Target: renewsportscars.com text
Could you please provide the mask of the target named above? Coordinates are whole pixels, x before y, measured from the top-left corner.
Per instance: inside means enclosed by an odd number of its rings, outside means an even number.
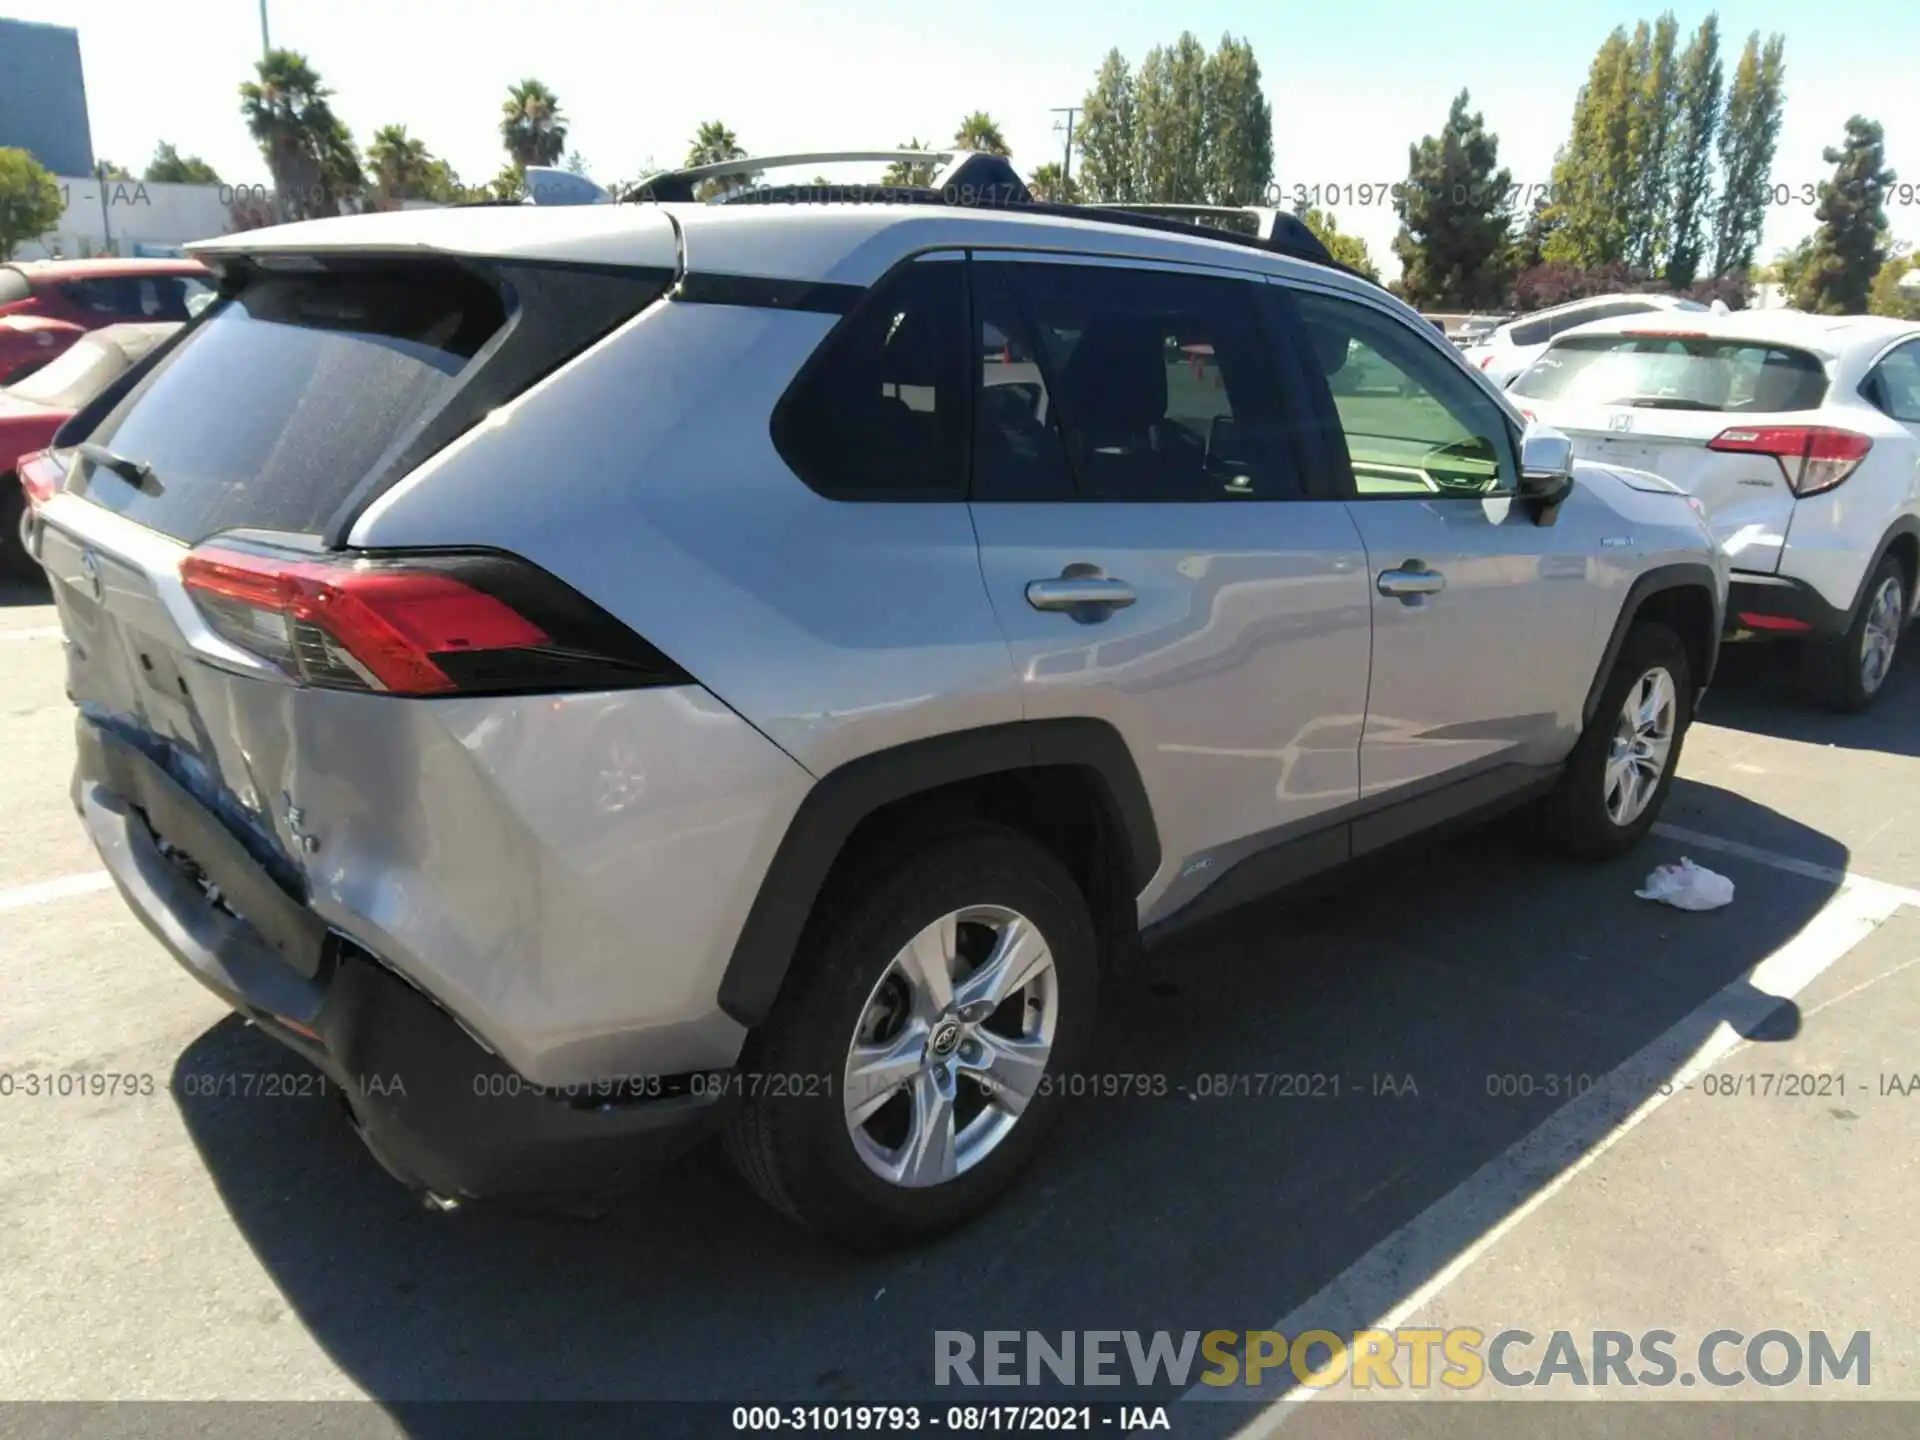
[[[1320,1328],[1288,1336],[1276,1331],[1030,1331],[934,1331],[934,1379],[941,1387],[1092,1386],[1209,1386],[1221,1390],[1349,1387],[1362,1390],[1498,1387],[1692,1387],[1870,1385],[1871,1332],[1830,1336],[1824,1331],[1718,1329],[1690,1342],[1667,1330],[1551,1331],[1407,1328],[1337,1334]]]

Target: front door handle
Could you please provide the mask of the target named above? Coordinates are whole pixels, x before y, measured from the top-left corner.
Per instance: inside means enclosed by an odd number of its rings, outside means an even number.
[[[1378,578],[1376,587],[1381,595],[1402,599],[1405,603],[1417,603],[1421,598],[1440,593],[1445,587],[1444,574],[1427,568],[1419,560],[1409,560],[1401,568],[1382,571]]]
[[[1038,611],[1095,612],[1102,614],[1134,604],[1137,598],[1134,588],[1123,580],[1103,576],[1067,575],[1058,578],[1032,581],[1026,587],[1026,596],[1030,605]]]

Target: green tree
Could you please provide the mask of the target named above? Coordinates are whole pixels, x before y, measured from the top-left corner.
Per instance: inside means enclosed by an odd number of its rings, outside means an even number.
[[[217,172],[197,155],[182,157],[171,142],[161,141],[157,145],[153,156],[146,168],[143,178],[147,183],[175,183],[209,185],[217,185],[221,183]]]
[[[957,148],[1008,157],[1011,153],[998,125],[986,111],[976,111],[964,117],[955,132],[953,143]]]
[[[1402,265],[1401,283],[1409,302],[1425,308],[1470,310],[1497,304],[1507,288],[1508,234],[1512,223],[1509,172],[1498,164],[1498,138],[1485,128],[1481,113],[1469,111],[1469,93],[1463,89],[1453,102],[1440,136],[1427,136],[1409,147],[1408,177],[1394,208],[1403,222],[1392,246]]]
[[[1552,190],[1552,233],[1545,247],[1545,260],[1596,269],[1627,258],[1637,188],[1633,170],[1637,97],[1643,88],[1636,77],[1634,48],[1623,27],[1614,28],[1591,61],[1588,78],[1576,96],[1570,137],[1555,161]]]
[[[24,149],[0,147],[0,261],[11,260],[17,247],[50,231],[59,223],[65,209],[61,188],[53,175]]]
[[[1807,264],[1793,295],[1796,308],[1820,314],[1851,315],[1865,311],[1875,277],[1889,256],[1885,196],[1898,176],[1885,163],[1882,125],[1857,115],[1847,120],[1843,145],[1824,149],[1823,158],[1835,167],[1833,178],[1821,186],[1816,230]]]
[[[371,199],[376,208],[397,208],[401,201],[431,199],[435,160],[422,140],[409,134],[405,125],[382,126],[375,134],[366,154],[366,165],[370,173]]]
[[[747,151],[740,145],[734,132],[722,122],[716,120],[703,123],[699,126],[685,161],[687,168],[747,158]],[[734,188],[752,183],[758,178],[754,174],[704,182],[696,191],[699,198],[706,199]]]
[[[1300,204],[1295,207],[1294,212],[1327,249],[1334,260],[1378,283],[1380,279],[1379,271],[1363,238],[1340,232],[1336,218],[1330,212]]]
[[[1649,272],[1665,263],[1670,238],[1674,184],[1671,164],[1678,105],[1676,51],[1678,27],[1672,12],[1663,14],[1650,29],[1644,22],[1637,26],[1630,52],[1632,84],[1628,147],[1631,205],[1627,228],[1627,258],[1632,265]]]
[[[319,137],[319,154],[322,182],[337,206],[348,203],[357,205],[365,198],[366,182],[358,149],[350,131],[337,115]]]
[[[1076,139],[1082,156],[1080,183],[1089,200],[1134,203],[1145,198],[1142,190],[1137,97],[1133,72],[1123,55],[1116,49],[1109,51],[1097,72],[1093,87],[1084,98]]]
[[[1072,204],[1079,202],[1079,184],[1077,179],[1066,174],[1059,162],[1048,162],[1036,168],[1028,180],[1028,189],[1035,199],[1043,202]]]
[[[527,166],[553,166],[565,151],[567,123],[555,93],[539,79],[527,78],[510,87],[508,95],[502,103],[499,129],[503,144],[515,168],[523,172]]]
[[[342,178],[341,142],[345,131],[329,105],[332,93],[302,53],[275,48],[256,64],[256,78],[240,85],[243,116],[268,165],[275,189],[275,210],[281,221],[339,214],[338,183]]]
[[[1717,15],[1708,14],[1679,60],[1675,123],[1672,128],[1667,170],[1671,186],[1670,226],[1667,243],[1666,281],[1673,289],[1685,289],[1697,279],[1706,251],[1705,229],[1712,202],[1714,150],[1720,119],[1723,73],[1720,57]]]
[[[509,160],[483,188],[485,197],[500,201],[516,201],[524,199],[526,194],[526,182],[524,168],[519,162]]]
[[[583,156],[576,150],[571,150],[567,154],[564,168],[568,173],[581,178],[589,178],[589,167]]]
[[[1207,59],[1203,46],[1187,31],[1170,48],[1154,47],[1142,61],[1135,82],[1138,130],[1144,189],[1140,199],[1160,203],[1209,203]]]
[[[1885,316],[1911,321],[1920,320],[1920,283],[1903,287],[1900,282],[1909,275],[1920,271],[1920,260],[1911,255],[1887,259],[1873,281],[1867,309],[1870,314]]]
[[[934,162],[896,161],[884,172],[882,184],[907,188],[925,188],[932,186],[936,168]],[[899,146],[901,150],[915,152],[927,152],[929,145],[916,137]]]
[[[1780,285],[1791,303],[1791,296],[1798,287],[1811,259],[1814,237],[1810,234],[1794,245],[1778,251],[1773,261],[1758,269],[1750,271],[1751,277],[1756,283]]]
[[[1775,34],[1762,45],[1757,31],[1749,36],[1729,88],[1725,112],[1717,142],[1723,180],[1714,230],[1714,274],[1731,275],[1749,270],[1763,228],[1770,190],[1770,175],[1783,113],[1784,38]]]
[[[97,161],[94,168],[95,178],[105,181],[132,181],[135,177],[127,168],[103,157]]]
[[[1217,49],[1206,61],[1204,80],[1206,179],[1209,202],[1224,205],[1255,205],[1267,199],[1273,171],[1273,141],[1271,108],[1262,89],[1260,68],[1250,42],[1224,34]]]

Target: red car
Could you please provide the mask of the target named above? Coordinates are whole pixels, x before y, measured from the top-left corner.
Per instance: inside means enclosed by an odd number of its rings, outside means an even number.
[[[61,353],[80,334],[109,325],[133,322],[184,322],[215,298],[214,280],[203,265],[191,259],[105,259],[0,263],[0,385],[19,379]]]
[[[58,489],[65,472],[64,457],[47,450],[62,423],[180,327],[177,322],[117,325],[82,334],[59,358],[29,376],[0,387],[0,575],[24,578],[39,574],[28,542],[34,508]]]

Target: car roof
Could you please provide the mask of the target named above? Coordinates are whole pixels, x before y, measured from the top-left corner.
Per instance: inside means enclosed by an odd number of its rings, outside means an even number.
[[[61,281],[146,275],[205,274],[204,264],[192,258],[145,257],[135,258],[102,257],[95,259],[64,259],[8,262],[9,266],[20,271],[31,281]]]
[[[945,247],[1044,249],[1212,265],[1307,280],[1385,300],[1388,292],[1337,269],[1225,239],[1212,239],[1200,230],[1146,229],[1115,216],[1023,212],[1020,208],[908,203],[697,204],[640,202],[608,205],[461,207],[388,212],[303,222],[227,235],[192,244],[192,253],[217,265],[227,256],[364,251],[631,265],[826,283],[869,285],[907,254]]]
[[[1636,331],[1657,331],[1768,343],[1804,349],[1830,359],[1860,349],[1876,351],[1904,335],[1920,335],[1920,323],[1890,317],[1817,315],[1795,310],[1765,309],[1736,311],[1723,315],[1701,312],[1616,317],[1590,322],[1564,331],[1553,339],[1555,346],[1570,337],[1601,336]]]

